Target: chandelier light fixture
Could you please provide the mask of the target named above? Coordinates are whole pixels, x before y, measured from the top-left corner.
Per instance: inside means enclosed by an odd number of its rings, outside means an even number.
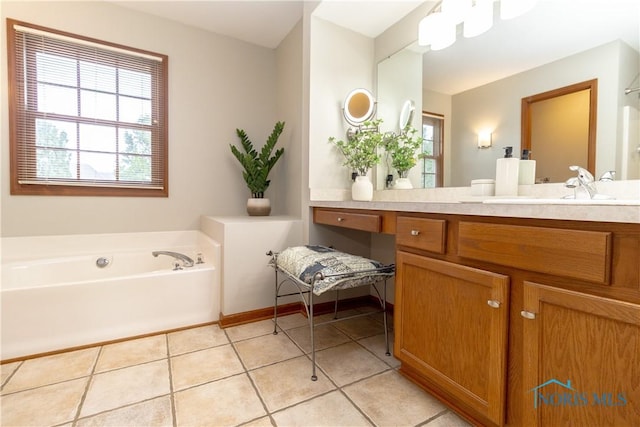
[[[456,39],[458,26],[462,24],[462,33],[465,38],[474,37],[487,31],[492,27],[494,18],[494,3],[500,1],[500,19],[512,19],[525,13],[535,6],[536,0],[441,0],[427,16],[420,21],[418,31],[418,44],[422,46],[430,46],[430,50],[441,50],[453,44]]]

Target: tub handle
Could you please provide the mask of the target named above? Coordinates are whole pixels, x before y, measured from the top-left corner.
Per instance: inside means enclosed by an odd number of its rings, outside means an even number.
[[[104,257],[99,257],[96,261],[96,266],[99,268],[104,268],[106,267],[110,264],[110,260],[108,258]]]

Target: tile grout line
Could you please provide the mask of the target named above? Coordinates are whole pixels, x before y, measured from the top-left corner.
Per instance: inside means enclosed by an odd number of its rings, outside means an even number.
[[[18,362],[18,365],[5,380],[2,384],[0,388],[0,392],[1,392],[5,389],[4,388],[9,382],[17,372],[23,365],[25,361],[26,360],[23,360]]]
[[[365,411],[350,398],[343,389],[343,387],[350,386],[364,380],[385,372],[389,371],[390,367],[386,364],[389,367],[383,371],[341,386],[336,383],[321,366],[317,365],[317,369],[319,369],[336,388],[320,394],[285,408],[279,409],[276,413],[310,401],[319,397],[324,396],[335,391],[336,391],[343,395],[364,418],[373,426],[378,426],[365,412]],[[337,328],[330,324],[327,324],[346,336],[350,341],[325,348],[319,351],[335,348],[348,343],[351,342],[363,347],[357,340],[345,332]],[[305,353],[303,349],[298,344],[288,333],[284,328],[282,331],[304,354],[311,361],[310,353]],[[375,358],[380,358],[374,354]],[[307,326],[308,329],[311,326]]]
[[[76,413],[74,417],[71,421],[73,427],[75,427],[77,423],[80,418],[80,415],[91,385],[93,381],[97,366],[104,347],[100,346],[98,349],[97,354],[95,359],[90,373],[87,377],[87,383],[84,390],[77,408]]]
[[[171,355],[169,342],[169,338],[168,334],[164,334],[165,338],[166,350],[168,367],[169,379],[169,392],[170,406],[172,418],[172,423],[174,427],[178,427],[177,420],[177,414],[175,400],[175,396],[173,384],[173,374],[171,360]]]
[[[243,373],[248,379],[252,386],[266,413],[266,415],[269,419],[272,426],[277,426],[273,418],[271,413],[264,400],[248,370],[246,365],[239,354],[234,341],[232,341],[228,334],[226,330],[222,329],[229,342],[244,371]],[[244,425],[252,422],[257,420],[249,420],[239,425]]]

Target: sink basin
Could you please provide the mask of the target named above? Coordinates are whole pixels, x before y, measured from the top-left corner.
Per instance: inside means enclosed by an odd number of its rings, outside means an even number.
[[[536,198],[492,198],[490,199],[485,199],[482,203],[489,204],[519,204],[538,205],[542,204],[555,205],[605,205],[628,206],[640,206],[640,200],[624,199],[570,199]]]

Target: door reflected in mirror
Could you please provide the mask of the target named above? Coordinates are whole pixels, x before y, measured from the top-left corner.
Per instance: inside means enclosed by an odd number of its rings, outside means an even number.
[[[522,99],[522,147],[530,151],[532,160],[536,160],[536,183],[565,181],[574,174],[567,168],[574,164],[585,168],[595,175],[595,125],[597,118],[597,80],[590,80],[528,97]]]

